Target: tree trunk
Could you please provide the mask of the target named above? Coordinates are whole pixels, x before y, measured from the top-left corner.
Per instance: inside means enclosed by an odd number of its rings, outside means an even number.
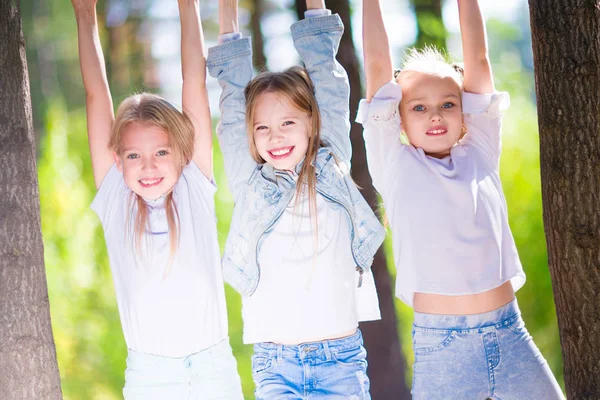
[[[371,383],[371,395],[374,400],[385,400],[390,399],[397,400],[410,399],[411,395],[405,381],[406,373],[406,367],[399,340],[392,284],[388,270],[383,245],[377,252],[372,267],[378,294],[382,320],[373,322],[361,323],[360,325],[368,355],[368,373]],[[350,18],[350,10],[348,0],[327,0],[327,6],[334,13],[338,13],[343,21],[345,28],[337,58],[348,73],[350,84],[350,117],[352,122],[351,137],[353,151],[352,166],[352,178],[362,190],[362,194],[375,212],[379,210],[378,200],[367,168],[365,147],[362,132],[362,126],[354,121],[362,93],[360,68],[352,38],[352,28]],[[306,9],[304,0],[296,0],[296,9],[300,19]]]
[[[443,22],[442,13],[442,0],[410,0],[413,6],[415,11],[418,32],[415,47],[422,48],[427,45],[433,45],[437,48],[442,50],[446,49],[446,43],[447,33]]]
[[[0,159],[0,381],[0,398],[9,400],[32,399],[62,399],[59,375],[49,313],[49,305],[44,266],[39,207],[39,198],[35,160],[35,140],[33,131],[24,39],[22,33],[19,0],[0,1],[0,141],[2,148]]]
[[[540,137],[541,176],[545,231],[564,362],[564,375],[568,398],[580,400],[600,399],[600,7],[597,1],[584,0],[529,0],[532,31]]]
[[[260,21],[265,9],[265,0],[254,0],[253,4],[253,8],[251,12],[250,26],[252,33],[253,61],[254,67],[259,71],[265,71],[266,67],[267,61],[264,49],[264,38],[261,29],[261,25]]]

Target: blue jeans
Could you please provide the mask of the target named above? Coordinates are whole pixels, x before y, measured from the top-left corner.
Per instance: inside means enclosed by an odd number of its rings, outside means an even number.
[[[297,345],[284,345],[272,343],[260,343],[254,345],[255,354],[252,358],[252,366],[253,378],[256,386],[255,395],[257,400],[328,399],[350,399],[357,400],[370,399],[369,388],[369,380],[366,373],[367,368],[366,351],[363,345],[362,335],[358,329],[355,334],[339,339],[308,343]]]
[[[237,371],[237,365],[227,338],[216,345],[197,353],[181,358],[173,358],[141,353],[129,350],[127,360],[127,368],[125,374],[126,383],[123,392],[124,400],[190,400],[194,399],[213,400],[243,400],[240,378]]]
[[[501,308],[481,314],[460,316],[415,313],[413,332],[413,346],[415,357],[412,394],[414,400],[425,399],[464,399],[483,400],[488,398],[506,400],[542,399],[547,400],[564,399],[562,392],[547,363],[524,326],[516,299]]]

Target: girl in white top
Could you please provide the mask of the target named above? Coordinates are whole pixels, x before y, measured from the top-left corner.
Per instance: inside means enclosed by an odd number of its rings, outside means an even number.
[[[139,94],[125,99],[114,116],[97,26],[96,0],[72,0],[77,20],[81,71],[86,92],[87,122],[94,177],[98,191],[92,206],[103,224],[124,335],[128,350],[124,392],[125,399],[242,399],[241,384],[229,343],[223,281],[220,267],[213,195],[216,189],[212,181],[212,134],[206,87],[206,69],[198,0],[179,0],[182,36],[183,112],[155,94]]]
[[[413,399],[503,399],[562,398],[562,394],[550,370],[523,325],[513,293],[524,284],[525,278],[508,222],[506,203],[499,176],[500,137],[502,113],[509,104],[508,94],[495,91],[488,54],[483,20],[477,0],[458,0],[465,70],[447,63],[434,49],[411,52],[402,70],[393,74],[389,46],[378,0],[363,1],[364,50],[368,98],[360,103],[357,121],[363,124],[369,168],[375,186],[382,196],[392,232],[397,271],[396,295],[415,310],[413,337],[415,356],[413,384]]]
[[[254,343],[253,372],[256,399],[288,399],[323,398],[330,399],[369,399],[369,381],[366,374],[366,355],[358,325],[359,321],[379,319],[379,307],[372,275],[369,269],[373,255],[384,238],[383,228],[349,177],[350,150],[348,99],[349,88],[347,74],[334,58],[344,28],[338,15],[330,15],[322,0],[308,0],[306,18],[292,25],[292,37],[306,69],[295,67],[279,73],[263,73],[252,79],[251,42],[237,31],[237,3],[232,0],[220,0],[221,44],[209,50],[208,63],[210,75],[217,77],[223,89],[221,100],[221,121],[217,130],[224,156],[229,183],[236,203],[223,260],[225,278],[243,295],[244,343]]]

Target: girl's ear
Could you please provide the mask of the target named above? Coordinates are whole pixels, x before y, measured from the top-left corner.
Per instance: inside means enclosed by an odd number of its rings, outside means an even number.
[[[112,152],[115,163],[116,164],[119,171],[122,172],[123,172],[123,167],[121,159],[117,153],[113,151],[114,152]]]
[[[463,138],[466,135],[467,131],[467,127],[463,119],[462,125],[461,128],[461,136],[460,134],[459,140]]]

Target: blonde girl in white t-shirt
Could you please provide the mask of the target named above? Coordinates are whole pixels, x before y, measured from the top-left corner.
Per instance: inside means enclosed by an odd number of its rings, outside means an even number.
[[[124,336],[128,349],[124,399],[242,399],[241,386],[228,338],[226,309],[215,221],[211,122],[205,85],[206,69],[198,0],[178,0],[182,37],[183,113],[159,96],[146,93],[130,96],[122,102],[115,118],[97,27],[96,0],[72,0],[77,20],[81,71],[86,92],[87,124],[94,177],[98,192],[91,206],[100,218],[104,230]]]
[[[367,83],[367,98],[360,105],[357,120],[363,124],[369,169],[375,186],[382,196],[392,232],[397,272],[396,295],[415,310],[413,345],[415,357],[412,393],[414,399],[562,399],[563,395],[547,364],[524,327],[514,294],[523,285],[525,278],[508,222],[506,203],[499,176],[500,137],[502,114],[509,102],[508,94],[495,91],[488,54],[483,18],[476,0],[458,0],[464,59],[464,70],[446,62],[437,50],[411,51],[402,70],[393,72],[388,41],[378,0],[365,1],[363,5],[364,52]]]

